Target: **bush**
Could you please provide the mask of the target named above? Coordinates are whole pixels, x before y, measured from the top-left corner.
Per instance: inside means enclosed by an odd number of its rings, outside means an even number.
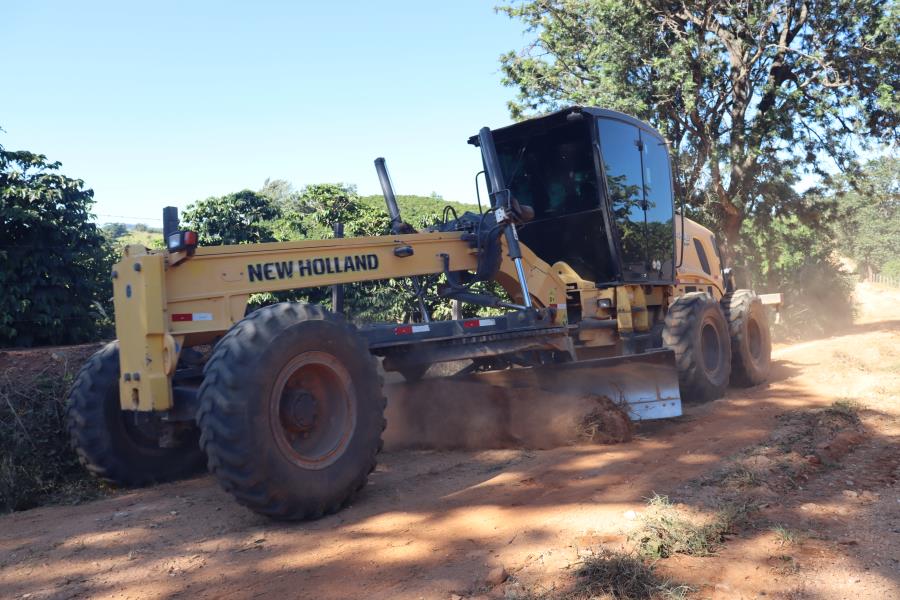
[[[0,353],[0,512],[23,510],[48,503],[81,501],[101,494],[105,488],[82,467],[70,445],[65,418],[65,400],[69,387],[82,364],[100,346],[93,345],[54,350],[9,351]]]
[[[101,321],[111,308],[110,270],[113,261],[111,244],[91,220],[90,208],[93,203],[93,191],[84,187],[83,182],[57,173],[61,163],[47,161],[45,156],[23,151],[9,152],[0,147],[0,229],[3,233],[0,258],[0,346],[23,346],[74,343],[97,340],[104,333]]]

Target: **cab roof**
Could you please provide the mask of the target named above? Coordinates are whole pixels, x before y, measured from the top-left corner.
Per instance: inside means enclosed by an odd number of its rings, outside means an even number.
[[[495,139],[500,140],[520,137],[524,135],[532,135],[562,125],[576,117],[571,116],[581,113],[596,117],[619,120],[640,128],[653,134],[662,140],[666,139],[657,130],[648,124],[634,117],[621,112],[608,109],[593,107],[586,107],[575,105],[548,114],[532,118],[500,128],[492,130]],[[468,143],[478,147],[478,134],[468,137]]]

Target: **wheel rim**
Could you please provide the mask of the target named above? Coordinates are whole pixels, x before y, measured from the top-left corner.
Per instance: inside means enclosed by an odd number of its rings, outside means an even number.
[[[704,367],[707,372],[712,372],[717,370],[719,366],[721,351],[718,332],[714,324],[708,322],[703,325],[701,332],[701,351]]]
[[[762,341],[762,333],[758,324],[755,319],[750,319],[748,323],[748,329],[747,333],[749,353],[754,361],[757,362],[761,359],[763,342]]]
[[[270,423],[273,435],[283,455],[298,466],[311,469],[321,469],[333,463],[342,455],[352,437],[356,422],[356,400],[350,375],[334,356],[321,352],[308,352],[296,356],[283,367],[278,376],[269,398]]]

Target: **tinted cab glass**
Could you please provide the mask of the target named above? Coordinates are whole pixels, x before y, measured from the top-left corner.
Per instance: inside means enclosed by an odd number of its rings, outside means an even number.
[[[597,122],[610,205],[621,254],[623,279],[627,281],[671,281],[673,276],[674,238],[673,203],[670,166],[666,146],[663,140],[651,133],[626,122],[608,118],[599,118]]]
[[[610,258],[610,245],[605,233],[604,212],[601,203],[600,188],[594,161],[594,151],[591,131],[592,121],[585,119],[510,138],[499,136],[495,139],[502,170],[508,187],[519,203],[533,207],[535,214],[533,221],[519,226],[518,233],[521,240],[542,259],[552,265],[559,260],[565,262],[587,281],[604,282],[614,279],[615,270]]]

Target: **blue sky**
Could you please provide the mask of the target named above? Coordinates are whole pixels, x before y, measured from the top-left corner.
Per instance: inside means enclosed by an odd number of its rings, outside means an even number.
[[[379,192],[372,159],[385,155],[398,193],[438,194],[453,200],[474,201],[474,174],[480,167],[479,154],[465,139],[484,125],[495,127],[510,122],[506,104],[516,91],[502,86],[498,56],[528,43],[520,24],[494,12],[492,1],[417,2],[8,2],[0,10],[0,43],[6,87],[0,94],[0,143],[8,149],[28,149],[62,162],[64,174],[83,179],[95,192],[98,220],[155,223],[166,204],[184,208],[193,200],[247,188],[258,189],[267,177],[287,179],[298,187],[308,183],[341,182],[356,184],[362,194]]]

